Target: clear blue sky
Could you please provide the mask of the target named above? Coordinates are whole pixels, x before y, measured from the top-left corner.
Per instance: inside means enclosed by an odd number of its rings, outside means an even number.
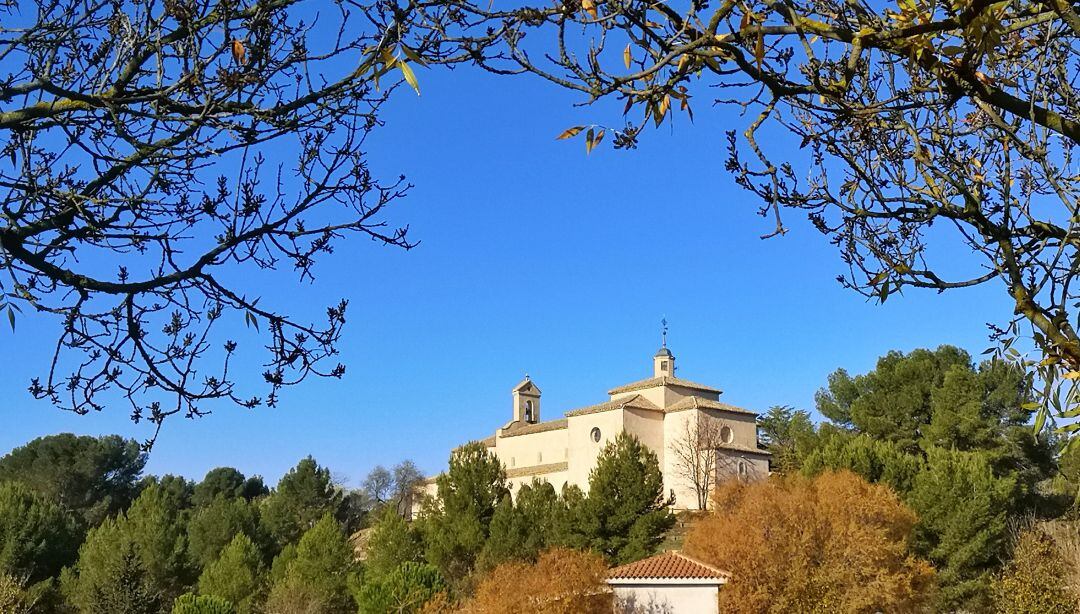
[[[721,387],[728,402],[760,411],[777,403],[812,409],[814,393],[836,367],[865,372],[882,352],[951,343],[977,354],[988,345],[985,321],[1002,322],[1012,311],[998,285],[949,293],[909,292],[879,307],[840,287],[834,278],[844,270],[836,251],[803,220],[789,213],[790,234],[762,242],[769,223],[756,215],[757,202],[738,189],[723,169],[725,129],[743,130],[746,119],[698,100],[695,126],[684,119],[646,135],[639,150],[624,152],[603,147],[586,158],[581,141],[557,142],[553,137],[570,125],[618,117],[608,108],[575,108],[576,97],[529,78],[499,79],[470,70],[419,72],[423,97],[401,89],[386,110],[387,126],[369,143],[374,168],[392,178],[403,171],[417,187],[392,213],[393,222],[410,224],[421,246],[409,253],[360,240],[340,247],[332,257],[324,257],[315,283],[299,285],[289,271],[250,282],[266,303],[318,317],[325,306],[344,296],[351,302],[342,358],[349,368],[344,380],[313,381],[285,392],[279,408],[248,411],[226,405],[201,420],[170,419],[150,457],[149,471],[198,478],[213,466],[230,465],[273,482],[308,453],[354,484],[374,465],[412,458],[428,472],[441,471],[452,446],[490,434],[510,417],[510,389],[527,371],[543,390],[543,418],[554,418],[570,408],[606,400],[606,389],[649,375],[662,315],[671,323],[669,341],[683,377]],[[0,375],[0,454],[39,435],[66,432],[147,437],[145,427],[131,424],[123,407],[84,417],[59,412],[25,393],[30,378],[45,369],[56,322],[24,317],[16,334],[0,326],[0,348],[5,359]],[[254,343],[237,315],[237,336]]]

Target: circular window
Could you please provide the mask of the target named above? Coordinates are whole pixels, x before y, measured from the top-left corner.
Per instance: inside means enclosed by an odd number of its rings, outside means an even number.
[[[593,427],[590,433],[591,439],[595,442],[599,443],[601,439],[601,430],[597,427]]]
[[[733,433],[729,426],[723,426],[721,429],[720,434],[722,441],[729,444],[733,441]]]

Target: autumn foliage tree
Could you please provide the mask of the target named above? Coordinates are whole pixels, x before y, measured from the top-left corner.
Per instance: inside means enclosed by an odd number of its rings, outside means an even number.
[[[471,614],[518,614],[524,612],[540,614],[609,614],[612,610],[612,596],[606,589],[607,566],[603,558],[597,554],[562,548],[554,548],[541,554],[535,563],[509,562],[496,567],[480,581],[476,588],[474,597],[464,607],[462,611]]]
[[[751,483],[727,481],[716,491],[714,511],[690,528],[684,551],[731,573],[732,579],[722,590],[722,611],[735,613],[792,612],[910,612],[928,604],[935,582],[933,567],[909,553],[915,516],[886,486],[870,484],[850,472],[825,473],[812,480],[796,476]]]

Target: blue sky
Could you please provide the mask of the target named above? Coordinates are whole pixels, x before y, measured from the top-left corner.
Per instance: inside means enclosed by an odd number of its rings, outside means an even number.
[[[421,98],[402,88],[386,109],[386,124],[369,143],[373,167],[390,178],[404,172],[417,188],[390,213],[394,223],[408,223],[421,245],[410,253],[357,240],[323,258],[314,284],[299,284],[287,270],[274,277],[250,277],[264,303],[316,316],[342,296],[351,300],[342,357],[349,369],[343,381],[313,381],[285,392],[278,408],[249,411],[224,405],[199,420],[170,419],[152,453],[148,470],[199,478],[211,467],[229,465],[272,482],[308,453],[354,484],[373,466],[411,458],[430,473],[443,469],[450,449],[468,439],[488,436],[510,416],[510,388],[528,372],[543,390],[542,417],[553,418],[574,407],[606,400],[606,389],[649,375],[663,316],[670,322],[669,343],[684,377],[723,388],[725,401],[760,411],[778,403],[812,409],[814,393],[834,368],[867,371],[882,352],[951,343],[977,354],[988,345],[985,322],[1001,322],[1012,312],[1003,292],[995,285],[943,294],[910,291],[879,306],[841,288],[834,278],[844,270],[836,251],[802,219],[788,213],[791,232],[783,238],[760,240],[770,224],[755,214],[758,205],[723,171],[725,129],[744,129],[746,118],[699,101],[694,126],[684,119],[646,134],[639,149],[627,152],[602,147],[586,158],[582,142],[553,139],[567,126],[616,117],[609,106],[575,108],[576,97],[530,78],[499,79],[462,69],[420,71]],[[0,453],[40,435],[65,431],[147,437],[145,427],[131,424],[123,407],[84,417],[69,415],[28,397],[28,379],[44,370],[56,322],[23,317],[16,333],[0,327],[0,347],[6,359],[0,375]],[[241,340],[256,342],[237,315],[234,325]]]

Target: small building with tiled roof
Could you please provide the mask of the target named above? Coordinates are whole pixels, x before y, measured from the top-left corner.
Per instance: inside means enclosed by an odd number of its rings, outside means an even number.
[[[603,447],[621,433],[633,434],[657,455],[664,477],[664,490],[676,494],[676,509],[699,509],[706,496],[701,485],[729,477],[748,479],[768,475],[768,453],[758,445],[756,413],[720,401],[722,390],[675,376],[675,357],[665,345],[652,358],[652,377],[609,389],[607,401],[566,411],[562,418],[545,421],[541,419],[541,390],[528,376],[512,388],[512,418],[491,436],[478,440],[504,463],[512,492],[535,479],[549,482],[558,490],[570,484],[588,491],[588,478]],[[434,494],[434,482],[425,487]]]
[[[609,572],[607,582],[614,592],[618,611],[671,612],[681,614],[717,614],[719,610],[719,591],[731,575],[722,570],[678,552],[668,551],[652,557],[614,568]]]

